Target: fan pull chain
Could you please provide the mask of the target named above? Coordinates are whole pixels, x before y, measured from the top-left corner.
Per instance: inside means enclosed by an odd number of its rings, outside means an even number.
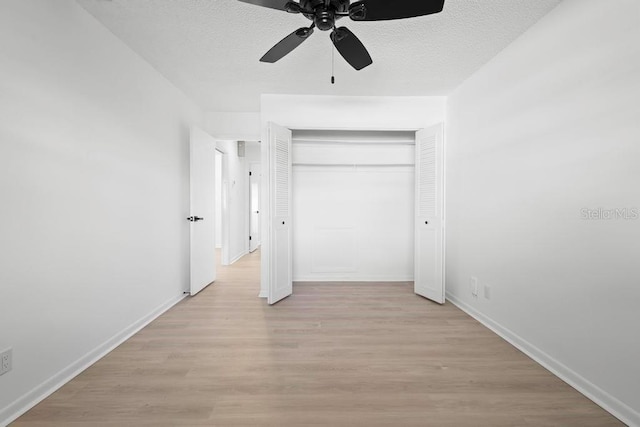
[[[332,70],[331,83],[334,84],[335,84],[334,68],[335,62],[335,47],[332,43]]]

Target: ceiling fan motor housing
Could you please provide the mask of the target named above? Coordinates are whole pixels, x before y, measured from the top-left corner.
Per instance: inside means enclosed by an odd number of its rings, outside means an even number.
[[[304,14],[308,19],[312,20],[317,28],[323,31],[332,30],[335,26],[335,21],[341,17],[334,14],[337,13],[347,13],[349,6],[349,0],[330,0],[328,7],[325,0],[301,0],[300,3],[301,8],[305,10],[314,10],[313,14],[306,13]]]
[[[331,30],[335,25],[335,20],[334,15],[331,11],[320,7],[315,10],[314,22],[317,28],[323,31]]]

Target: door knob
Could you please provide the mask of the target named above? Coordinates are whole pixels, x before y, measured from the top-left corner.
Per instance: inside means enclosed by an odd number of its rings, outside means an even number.
[[[187,218],[187,220],[191,222],[197,222],[203,220],[204,220],[204,218],[196,216],[192,216]]]

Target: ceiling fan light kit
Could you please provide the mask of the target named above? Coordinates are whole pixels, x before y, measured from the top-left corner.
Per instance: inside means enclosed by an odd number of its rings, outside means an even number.
[[[312,22],[309,27],[302,27],[288,35],[269,50],[259,61],[273,63],[281,59],[295,49],[313,34],[315,28],[324,31],[332,30],[330,38],[336,49],[346,61],[356,70],[360,70],[372,64],[372,59],[362,42],[346,27],[336,27],[336,21],[344,17],[348,17],[354,21],[370,21],[393,20],[417,17],[442,12],[445,0],[365,0],[357,1],[351,4],[349,0],[303,0],[299,2],[279,0],[238,0],[242,2],[283,11],[294,14],[301,14]]]

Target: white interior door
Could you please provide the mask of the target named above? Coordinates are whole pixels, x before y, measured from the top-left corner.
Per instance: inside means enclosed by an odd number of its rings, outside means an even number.
[[[250,243],[250,253],[256,250],[260,244],[261,239],[260,232],[260,192],[261,170],[261,164],[256,162],[250,164]]]
[[[415,215],[415,282],[414,287],[415,293],[441,304],[445,302],[444,263],[444,254],[443,189],[443,170],[444,166],[443,145],[443,126],[440,124],[433,127],[416,132],[416,155],[415,166],[416,170]]]
[[[216,243],[215,234],[215,140],[205,132],[197,128],[192,128],[190,135],[190,215],[187,219],[191,222],[190,229],[190,294],[195,295],[216,279],[215,247]]]
[[[269,123],[269,161],[270,171],[269,175],[270,195],[270,274],[268,286],[268,303],[273,304],[292,294],[292,247],[291,224],[291,154],[292,134],[291,130],[284,128],[273,123]]]

